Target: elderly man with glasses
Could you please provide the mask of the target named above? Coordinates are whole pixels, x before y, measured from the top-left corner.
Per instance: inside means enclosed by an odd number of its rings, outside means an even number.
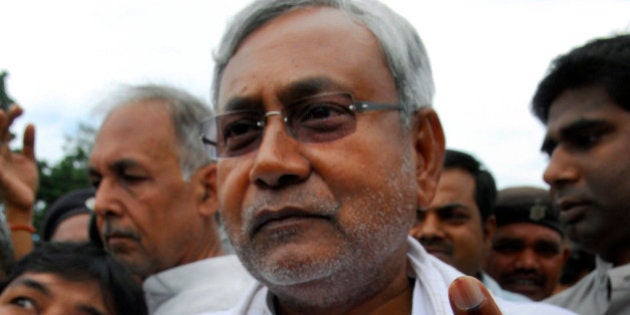
[[[430,107],[433,91],[430,66],[425,50],[415,31],[408,22],[383,5],[373,1],[257,1],[240,12],[229,27],[218,50],[215,72],[214,99],[218,114],[203,123],[204,140],[211,148],[217,163],[218,200],[227,233],[241,261],[260,283],[251,289],[232,312],[241,314],[452,314],[447,294],[449,283],[462,274],[427,254],[419,244],[408,236],[417,208],[431,202],[440,172],[444,148],[444,136],[437,114]],[[523,314],[560,314],[565,312],[555,308],[531,304],[515,307],[500,301],[505,311]],[[476,308],[481,303],[478,295],[454,308]]]

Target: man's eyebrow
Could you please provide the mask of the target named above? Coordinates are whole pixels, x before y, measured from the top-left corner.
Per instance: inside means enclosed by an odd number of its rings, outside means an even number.
[[[228,101],[222,110],[222,112],[226,112],[250,109],[257,107],[262,108],[260,100],[253,97],[245,96],[240,97],[234,97],[229,100]]]
[[[322,76],[315,76],[313,77],[308,77],[292,83],[281,89],[278,95],[278,99],[285,104],[290,103],[304,97],[310,96],[327,91],[335,90],[338,91],[342,91],[341,87],[330,78]]]
[[[577,134],[586,130],[594,128],[612,128],[611,123],[606,120],[602,119],[595,119],[581,118],[564,127],[559,131],[559,135],[560,141],[573,138]],[[550,155],[557,144],[558,140],[552,138],[547,135],[544,140],[541,146],[541,151],[546,153]]]
[[[462,204],[463,203],[453,202],[455,203],[450,203],[437,207],[436,210],[438,212],[450,211],[455,209],[462,208],[467,208],[466,205]]]
[[[17,280],[12,284],[9,286],[25,286],[38,291],[48,296],[51,296],[51,293],[49,289],[43,284],[35,280],[26,277]]]
[[[113,171],[120,171],[128,168],[135,167],[139,167],[140,165],[137,161],[130,159],[123,159],[116,161],[107,167],[109,168]]]
[[[107,313],[105,312],[100,310],[90,305],[82,304],[76,306],[76,309],[81,312],[84,313],[91,315],[104,315]]]
[[[330,78],[323,76],[312,76],[293,82],[286,86],[281,88],[277,94],[278,100],[284,105],[289,104],[299,99],[327,91],[343,91],[340,85],[336,83]],[[220,111],[225,112],[242,110],[263,109],[264,107],[260,98],[246,95],[247,96],[236,96],[229,99]]]
[[[553,139],[550,138],[548,134],[544,139],[542,144],[540,148],[540,151],[548,155],[549,156],[551,156],[552,151],[554,150],[557,145],[557,141]]]
[[[467,208],[466,205],[462,204],[463,203],[453,202],[455,203],[450,203],[442,205],[435,207],[422,207],[418,208],[418,212],[420,213],[424,213],[429,211],[432,210],[436,212],[442,212],[451,211],[458,208]]]
[[[595,128],[599,128],[612,125],[607,120],[601,119],[592,119],[582,118],[561,129],[560,134],[562,139],[569,138],[574,135],[584,130]]]

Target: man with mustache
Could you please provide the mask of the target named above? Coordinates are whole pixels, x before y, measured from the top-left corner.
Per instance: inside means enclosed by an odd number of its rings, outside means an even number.
[[[449,284],[462,274],[430,255],[408,235],[418,206],[427,206],[433,197],[441,167],[444,148],[444,135],[436,112],[432,108],[433,83],[428,57],[416,32],[408,22],[385,6],[375,1],[327,1],[256,1],[238,13],[232,20],[216,53],[213,99],[218,113],[203,123],[203,141],[208,144],[217,163],[217,187],[219,206],[226,231],[241,261],[258,281],[231,312],[238,314],[453,314],[447,293]],[[507,314],[551,314],[564,312],[552,307],[534,304],[518,305],[500,301]],[[481,291],[476,286],[473,294],[457,301],[452,308],[476,311],[486,303],[479,299]]]
[[[548,302],[567,307],[581,314],[630,314],[630,213],[630,34],[595,40],[575,49],[553,61],[549,72],[539,85],[533,99],[533,109],[536,115],[546,126],[546,133],[541,150],[549,156],[549,162],[543,176],[545,181],[550,185],[553,202],[559,207],[561,222],[566,225],[567,236],[588,251],[597,255],[596,269],[572,287],[550,298]]]
[[[469,154],[460,151],[448,149],[445,154],[444,167],[436,191],[436,195],[428,207],[418,207],[416,222],[409,234],[417,239],[430,254],[451,265],[467,275],[476,277],[484,283],[494,295],[508,300],[521,301],[530,300],[522,295],[503,290],[496,281],[482,271],[486,256],[491,244],[496,225],[492,214],[497,191],[493,176],[479,161]]]
[[[224,256],[218,228],[215,180],[216,170],[199,138],[198,123],[212,112],[205,105],[186,92],[170,87],[155,85],[131,86],[112,99],[110,108],[97,134],[89,162],[91,179],[96,190],[94,209],[97,216],[97,224],[105,248],[130,268],[137,277],[142,280],[150,314],[192,314],[208,310],[225,309],[232,305],[250,278],[234,256]]]
[[[494,211],[497,227],[492,242],[492,249],[489,254],[484,269],[505,289],[525,295],[534,300],[539,301],[552,295],[562,273],[563,267],[569,256],[569,250],[564,239],[564,233],[557,217],[557,212],[551,203],[548,191],[537,187],[520,186],[506,188],[499,191]]]

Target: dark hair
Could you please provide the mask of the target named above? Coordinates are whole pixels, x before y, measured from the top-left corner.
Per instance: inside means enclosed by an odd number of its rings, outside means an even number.
[[[630,110],[630,33],[609,38],[594,40],[581,47],[575,48],[567,54],[558,57],[552,62],[547,75],[540,83],[533,98],[532,105],[533,112],[543,123],[547,122],[550,107],[552,102],[565,90],[580,88],[588,86],[603,86],[610,97],[619,105],[626,110]]]
[[[91,188],[72,190],[58,198],[49,208],[46,215],[41,224],[41,236],[43,241],[50,241],[58,226],[65,220],[73,216],[80,214],[89,214],[92,212],[85,204],[88,199],[95,196],[95,190]]]
[[[0,293],[13,281],[24,273],[51,273],[71,281],[82,281],[97,280],[103,293],[105,304],[109,309],[119,315],[130,314],[148,314],[142,291],[139,284],[135,282],[130,272],[105,251],[88,243],[43,243],[16,263],[0,285]]]
[[[497,192],[495,181],[492,175],[479,161],[469,154],[463,152],[450,149],[447,149],[445,153],[444,164],[444,168],[445,170],[458,168],[468,172],[474,179],[475,183],[475,200],[482,219],[482,224],[492,215],[494,208],[494,204],[496,200]]]

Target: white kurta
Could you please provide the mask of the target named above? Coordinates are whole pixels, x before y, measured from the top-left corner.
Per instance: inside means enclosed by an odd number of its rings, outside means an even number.
[[[409,248],[407,254],[411,269],[408,273],[410,277],[415,279],[413,296],[412,315],[419,315],[452,314],[448,297],[448,287],[453,280],[463,274],[436,258],[428,254],[415,239],[409,237],[407,241]],[[274,314],[269,292],[263,284],[256,283],[239,302],[237,306],[230,310],[219,312],[207,312],[203,315],[225,315],[229,314],[250,315],[269,315]],[[533,302],[523,303],[511,302],[496,298],[497,302],[505,315],[529,315],[533,314],[562,315],[575,314],[570,311],[546,304]]]
[[[144,281],[143,286],[146,302],[151,315],[171,315],[194,314],[202,312],[224,310],[234,306],[239,299],[255,281],[245,269],[235,255],[230,255],[206,259],[172,268],[151,276]]]

